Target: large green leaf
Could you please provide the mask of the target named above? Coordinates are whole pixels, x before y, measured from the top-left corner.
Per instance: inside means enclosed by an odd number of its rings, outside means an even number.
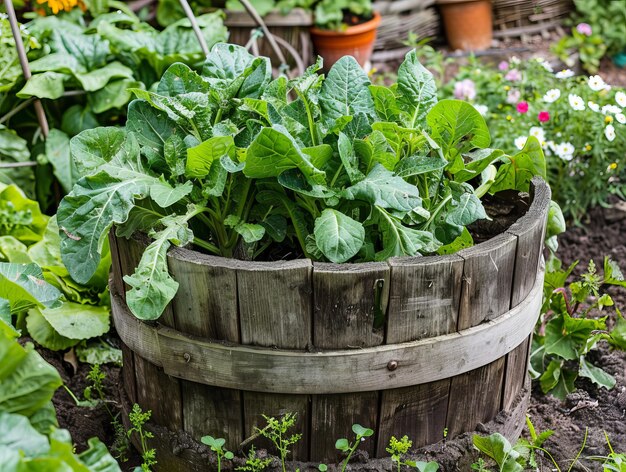
[[[38,202],[30,199],[15,185],[5,185],[0,182],[0,228],[3,235],[9,235],[14,237],[24,244],[29,245],[40,240],[47,224],[48,217],[41,212]]]
[[[564,359],[571,360],[577,360],[582,352],[578,351],[584,347],[588,338],[593,330],[601,330],[605,328],[605,324],[603,319],[592,319],[574,318],[564,312],[562,315],[553,319],[547,324],[545,332],[545,341],[544,345],[546,354],[555,354]]]
[[[112,160],[123,144],[126,138],[127,134],[123,128],[115,127],[98,127],[98,128],[86,130],[75,136],[70,141],[70,149],[73,161],[79,174],[81,177],[96,172],[100,166]]]
[[[443,150],[445,155],[450,158],[476,148],[485,148],[489,146],[491,140],[488,128],[482,115],[468,103],[463,101],[446,99],[439,102],[432,107],[426,118],[434,139]]]
[[[399,210],[400,211],[408,211],[421,205],[422,201],[419,194],[417,187],[407,182],[386,169],[378,163],[369,174],[362,180],[356,184],[344,190],[342,194],[345,198],[353,200],[362,200],[383,208]]]
[[[380,231],[382,231],[383,249],[376,254],[376,260],[383,261],[395,256],[414,256],[419,253],[427,254],[435,252],[441,246],[440,242],[436,240],[431,232],[412,229],[404,226],[400,219],[390,214],[380,207],[376,207],[377,211],[380,215],[379,224]]]
[[[0,448],[9,448],[20,452],[29,457],[39,456],[45,454],[49,448],[49,443],[47,437],[34,429],[30,424],[27,417],[17,414],[10,413],[6,411],[0,411]]]
[[[19,98],[28,98],[32,97],[52,99],[52,100],[60,98],[65,91],[64,82],[68,77],[67,75],[55,72],[46,72],[34,75],[27,81],[25,85],[16,95]]]
[[[132,95],[129,89],[138,89],[144,86],[142,82],[128,78],[117,79],[109,82],[102,88],[88,95],[89,104],[94,113],[103,113],[112,109],[119,109],[126,106],[130,100]]]
[[[0,332],[0,373],[0,411],[5,411],[11,413],[18,413],[26,416],[30,416],[49,403],[56,389],[62,385],[61,379],[56,369],[44,361],[30,343],[24,348],[11,338]]]
[[[21,264],[0,262],[0,299],[8,300],[10,307],[12,313],[18,313],[32,307],[58,307],[61,294],[56,288],[45,281],[40,267],[34,263],[28,264]]]
[[[536,176],[546,179],[546,162],[541,145],[535,137],[529,136],[523,149],[517,154],[513,156],[504,156],[500,159],[504,162],[499,168],[494,183],[489,190],[490,193],[495,193],[502,190],[513,189],[521,191],[528,192],[531,179]]]
[[[138,318],[151,320],[160,317],[168,303],[172,300],[178,289],[178,284],[168,273],[167,252],[172,243],[178,246],[184,246],[193,240],[193,234],[187,225],[187,221],[199,212],[192,205],[186,214],[176,216],[166,217],[160,221],[165,228],[159,231],[154,231],[150,234],[154,241],[145,250],[133,275],[124,277],[124,281],[132,288],[127,292],[127,302],[130,309]]]
[[[194,147],[187,149],[187,159],[185,169],[185,174],[189,177],[206,177],[209,173],[215,161],[219,166],[221,157],[225,155],[229,156],[231,160],[235,158],[235,144],[232,136],[215,136]]]
[[[415,50],[408,52],[398,71],[397,96],[397,106],[401,109],[402,121],[405,126],[409,128],[423,127],[425,123],[425,117],[430,110],[437,102],[436,87],[434,79],[431,73],[424,67],[420,64]]]
[[[42,316],[41,311],[34,309],[30,309],[26,318],[26,326],[30,335],[37,344],[53,351],[58,351],[65,350],[79,343],[79,339],[68,338],[57,333],[50,323]]]
[[[616,384],[616,379],[611,375],[602,369],[588,362],[584,356],[580,356],[579,376],[588,378],[597,385],[611,390]]]
[[[119,62],[115,61],[105,65],[105,66],[87,73],[82,74],[80,73],[74,75],[85,91],[92,92],[102,89],[113,79],[133,79],[133,71]]]
[[[359,222],[336,210],[327,208],[322,212],[321,216],[316,219],[315,224],[314,233],[316,244],[323,254],[331,261],[337,263],[342,263],[347,261],[357,254],[363,245],[365,238],[365,231],[363,225]]]
[[[49,134],[46,140],[46,157],[52,165],[54,173],[65,192],[69,193],[78,179],[76,167],[73,160],[70,155],[70,140],[68,136],[60,130],[52,129]]]
[[[246,156],[246,162],[243,172],[248,178],[256,178],[275,177],[287,170],[297,168],[308,178],[313,182],[320,184],[324,183],[325,173],[314,167],[309,158],[298,146],[284,128],[277,126],[273,128],[263,128],[248,148]]]
[[[110,315],[108,307],[104,306],[95,306],[64,301],[61,306],[55,308],[33,309],[40,313],[50,324],[56,332],[65,337],[79,340],[92,338],[100,336],[108,332],[110,325]]]
[[[494,460],[498,464],[500,472],[522,472],[525,468],[515,461],[520,457],[520,453],[513,448],[510,443],[505,437],[498,433],[494,433],[487,437],[483,437],[478,435],[473,435],[473,443],[479,450]]]
[[[344,56],[333,65],[321,88],[320,95],[320,103],[324,123],[331,128],[337,120],[345,116],[353,116],[360,113],[370,116],[374,114],[374,104],[369,89],[370,81],[367,75],[352,56]]]

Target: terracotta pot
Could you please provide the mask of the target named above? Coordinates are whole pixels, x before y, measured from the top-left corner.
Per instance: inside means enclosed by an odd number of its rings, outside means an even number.
[[[438,0],[437,2],[440,8],[448,41],[451,48],[469,51],[474,51],[487,49],[490,47],[492,39],[492,7],[491,0]]]
[[[349,27],[343,31],[328,30],[312,27],[310,31],[316,53],[323,57],[324,61],[324,68],[329,69],[337,60],[346,55],[352,55],[363,68],[370,59],[376,37],[376,30],[381,20],[381,16],[378,12],[374,12],[372,19],[364,23]]]

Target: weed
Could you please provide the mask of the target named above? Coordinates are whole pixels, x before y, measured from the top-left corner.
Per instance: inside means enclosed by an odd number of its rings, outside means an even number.
[[[237,471],[250,472],[260,472],[266,469],[269,464],[271,463],[271,459],[269,458],[262,459],[257,456],[254,446],[252,446],[248,453],[245,465],[236,468]]]
[[[402,466],[406,466],[414,468],[421,472],[435,472],[439,470],[439,465],[435,462],[428,462],[408,460],[404,458],[404,457],[412,446],[412,441],[405,435],[399,440],[394,436],[392,436],[389,442],[389,446],[385,450],[391,454],[391,460],[397,464],[397,471],[400,472]]]
[[[355,439],[351,444],[346,438],[338,439],[335,444],[336,449],[348,454],[343,463],[342,467],[341,472],[344,472],[350,459],[352,455],[358,447],[361,442],[365,440],[366,437],[372,436],[374,432],[372,429],[366,428],[358,424],[352,424],[352,430],[355,434]]]
[[[288,413],[278,419],[264,415],[263,416],[267,423],[263,429],[255,428],[256,432],[262,436],[270,440],[278,451],[281,459],[282,471],[286,472],[285,462],[286,458],[290,451],[289,447],[299,441],[303,435],[299,434],[293,434],[287,438],[287,431],[294,426],[297,420],[297,415],[294,413]]]
[[[212,451],[216,453],[217,459],[218,472],[221,472],[221,461],[223,457],[228,460],[232,460],[234,456],[232,452],[227,450],[223,447],[225,443],[225,438],[214,438],[208,435],[201,438],[202,443],[209,446]]]
[[[151,416],[151,410],[143,412],[140,406],[135,403],[129,415],[129,419],[132,427],[127,431],[127,435],[130,439],[132,433],[136,433],[140,439],[142,463],[139,469],[143,472],[150,472],[150,466],[151,467],[157,464],[156,455],[156,449],[148,447],[147,440],[154,437],[153,433],[144,429],[145,424],[147,423]]]

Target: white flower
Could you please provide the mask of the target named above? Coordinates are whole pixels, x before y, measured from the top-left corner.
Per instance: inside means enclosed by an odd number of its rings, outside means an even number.
[[[565,79],[571,77],[575,75],[573,71],[569,69],[565,69],[556,73],[555,76],[558,79]]]
[[[553,69],[549,62],[543,59],[542,58],[539,62],[542,67],[548,72],[552,73],[553,71]]]
[[[541,143],[545,141],[545,133],[543,129],[543,128],[536,126],[532,126],[529,131],[529,135],[534,137]]]
[[[0,20],[3,20],[8,18],[8,15],[5,13],[0,13]]]
[[[606,85],[606,84],[602,78],[599,75],[589,76],[588,83],[589,87],[594,91],[599,91],[605,89]]]
[[[569,94],[568,98],[569,100],[570,106],[575,110],[581,111],[585,109],[585,105],[584,102],[580,96],[573,94]]]
[[[547,91],[545,95],[543,97],[543,101],[547,103],[552,103],[559,99],[561,94],[560,90],[555,88],[556,89],[551,89]]]
[[[575,149],[572,144],[568,142],[564,142],[556,145],[555,150],[556,155],[563,160],[568,161],[572,160]]]
[[[549,151],[555,152],[556,146],[556,145],[554,141],[547,141],[546,144],[546,149]]]
[[[477,104],[473,107],[483,116],[487,116],[487,115],[489,112],[489,110],[487,106],[485,105]]]
[[[623,91],[618,91],[615,96],[615,100],[618,105],[626,108],[626,93],[622,92]]]
[[[600,106],[594,102],[589,100],[587,104],[590,109],[595,112],[599,112],[600,110]]]
[[[604,132],[604,134],[608,141],[612,142],[615,138],[616,134],[615,135],[615,130],[613,126],[614,125],[607,125]]]
[[[614,114],[615,115],[621,113],[622,113],[622,109],[614,105],[604,105],[601,110],[604,115],[610,114]]]
[[[527,140],[527,137],[525,136],[521,136],[517,138],[516,138],[514,142],[515,146],[520,150],[522,150]]]
[[[517,56],[512,56],[509,61],[511,64],[515,65],[520,64],[521,61],[520,60]]]
[[[619,113],[615,115],[615,118],[618,122],[622,124],[626,124],[626,115],[623,113]]]

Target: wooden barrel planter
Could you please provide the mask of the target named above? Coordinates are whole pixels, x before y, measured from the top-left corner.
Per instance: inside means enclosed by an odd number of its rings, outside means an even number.
[[[111,287],[114,324],[124,344],[123,386],[128,399],[153,412],[153,421],[173,434],[179,432],[198,441],[201,436],[225,437],[230,450],[234,450],[264,422],[262,414],[275,416],[290,412],[298,413],[297,431],[304,437],[292,450],[295,460],[336,462],[335,440],[350,435],[353,422],[372,427],[377,433],[361,446],[373,457],[383,457],[390,435],[409,435],[415,447],[440,442],[447,427],[449,439],[493,419],[500,411],[511,411],[526,381],[530,338],[542,304],[543,265],[541,255],[551,192],[545,182],[536,178],[532,183],[529,210],[501,235],[453,255],[391,259],[387,262],[341,265],[300,260],[277,262],[246,262],[210,256],[180,248],[169,250],[169,269],[181,288],[158,323],[141,322],[132,315],[125,304],[122,276],[133,272],[141,252],[142,241],[111,238],[114,261]],[[160,457],[169,457],[158,470],[179,471],[206,470],[206,461],[193,464],[192,446],[173,439],[158,443]],[[521,431],[525,409],[518,409],[515,435]]]

